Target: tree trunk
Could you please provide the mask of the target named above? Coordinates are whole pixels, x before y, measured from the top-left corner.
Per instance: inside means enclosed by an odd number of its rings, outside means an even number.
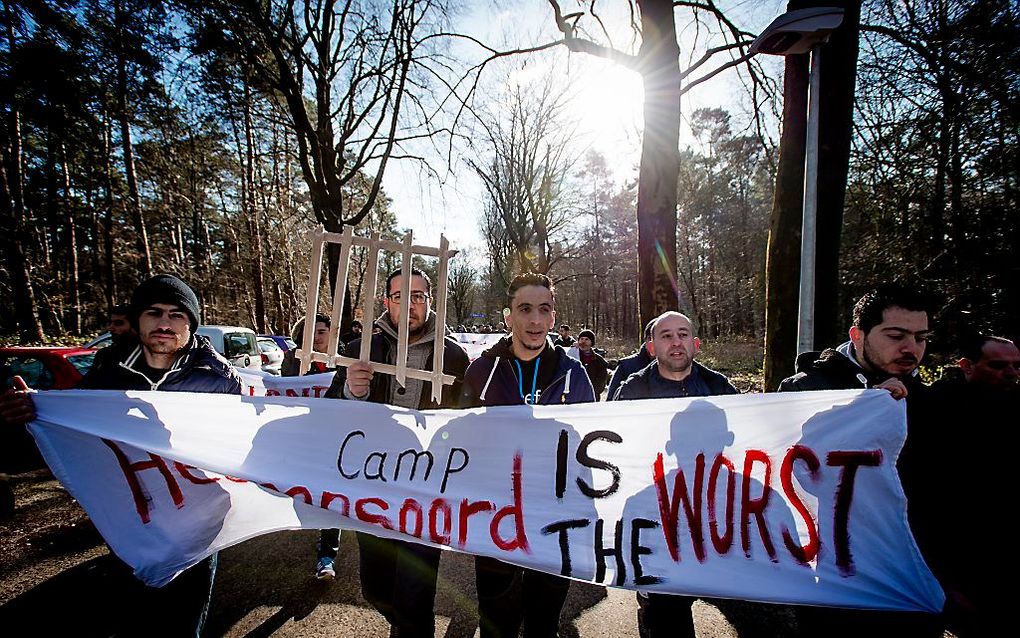
[[[797,346],[798,284],[803,196],[808,76],[808,55],[786,56],[784,80],[784,103],[778,167],[767,248],[766,277],[764,391],[774,391],[785,377],[793,373]]]
[[[112,153],[112,124],[109,112],[104,110],[104,172],[106,196],[106,209],[103,219],[103,250],[105,258],[105,266],[104,271],[106,299],[108,312],[117,302],[117,289],[116,285],[113,243],[113,225],[114,207]]]
[[[72,206],[70,177],[67,162],[66,145],[61,141],[60,147],[63,187],[64,216],[68,234],[69,268],[69,281],[72,303],[72,313],[71,328],[72,334],[82,335],[81,299],[80,294],[79,268],[77,242],[76,221]]]
[[[679,49],[677,42],[672,2],[664,0],[645,0],[638,2],[641,11],[642,43],[638,54],[642,61],[641,70],[644,87],[644,128],[640,163],[637,208],[638,236],[638,285],[640,326],[665,311],[679,309],[676,287],[677,188],[679,165],[680,86]]]
[[[3,235],[9,245],[3,252],[5,256],[4,263],[11,279],[12,297],[20,342],[25,343],[43,340],[44,335],[31,282],[29,259],[25,251],[25,210],[23,186],[24,182],[20,113],[16,93],[12,90],[8,115],[9,144],[2,144],[3,164],[0,168],[0,208],[5,224]],[[14,21],[9,3],[3,2],[7,25],[8,51],[13,54],[16,45],[13,27]]]
[[[124,38],[122,23],[122,6],[118,1],[115,6],[115,17],[118,42],[116,47],[117,55],[117,96],[122,148],[128,192],[128,206],[134,223],[140,258],[140,268],[143,279],[152,275],[152,262],[145,222],[142,212],[134,162],[133,147],[130,128],[130,115],[127,96],[128,90],[127,65],[123,42]]]
[[[262,233],[260,215],[255,202],[255,159],[252,117],[252,98],[250,86],[246,72],[244,80],[244,118],[245,140],[245,179],[246,185],[245,210],[252,235],[253,282],[255,325],[257,334],[266,334],[266,315],[264,283]]]

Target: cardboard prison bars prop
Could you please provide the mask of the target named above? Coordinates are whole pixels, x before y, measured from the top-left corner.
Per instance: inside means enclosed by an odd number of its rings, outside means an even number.
[[[448,280],[448,260],[458,252],[450,249],[447,238],[441,234],[439,248],[412,244],[412,233],[408,232],[401,241],[383,240],[377,231],[370,238],[354,236],[352,226],[347,226],[343,233],[326,232],[321,226],[309,234],[312,241],[307,294],[307,302],[302,345],[295,353],[300,362],[300,374],[305,374],[313,361],[324,362],[328,367],[348,366],[357,361],[369,362],[371,338],[362,338],[358,358],[338,355],[340,317],[347,289],[351,251],[355,245],[367,249],[366,291],[375,291],[378,278],[378,259],[380,250],[389,250],[401,253],[401,298],[405,308],[401,315],[398,328],[397,356],[394,365],[372,362],[373,372],[393,375],[400,386],[405,387],[407,377],[431,382],[433,401],[440,402],[442,385],[453,384],[455,377],[443,374],[445,326]],[[437,257],[439,261],[436,286],[436,327],[434,339],[433,371],[407,368],[409,314],[405,309],[410,302],[411,267],[414,255]],[[341,245],[339,266],[337,270],[327,353],[314,351],[315,316],[317,312],[318,292],[321,280],[323,250],[325,243],[337,243]],[[362,306],[364,336],[370,337],[374,320],[375,301],[373,293],[363,295]]]

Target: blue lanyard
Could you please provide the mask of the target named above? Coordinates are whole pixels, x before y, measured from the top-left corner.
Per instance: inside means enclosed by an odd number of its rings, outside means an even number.
[[[527,404],[533,405],[534,404],[537,387],[537,378],[540,360],[539,356],[535,361],[531,394],[526,397],[523,391],[523,371],[518,360],[514,358],[514,363],[517,368],[519,385],[519,392],[522,399]],[[531,402],[527,401],[529,396],[531,398]]]

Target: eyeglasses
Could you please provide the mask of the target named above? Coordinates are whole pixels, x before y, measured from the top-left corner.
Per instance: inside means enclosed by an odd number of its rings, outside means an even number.
[[[427,293],[419,291],[412,291],[409,296],[411,303],[417,305],[425,304],[430,297]],[[401,292],[398,291],[387,296],[393,303],[400,304],[402,300]]]

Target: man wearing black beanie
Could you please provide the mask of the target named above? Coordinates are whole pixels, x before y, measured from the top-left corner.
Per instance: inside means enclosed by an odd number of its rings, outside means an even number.
[[[601,394],[605,390],[608,379],[608,365],[604,358],[594,351],[595,335],[591,329],[584,329],[578,334],[577,345],[581,362],[592,384],[595,394],[596,400],[600,400]]]
[[[97,357],[92,368],[78,384],[77,389],[122,390],[149,390],[235,394],[241,394],[241,381],[233,366],[215,351],[206,337],[195,334],[200,318],[200,307],[196,295],[187,284],[174,275],[155,275],[138,285],[132,296],[129,318],[138,335],[138,340],[109,346],[113,356]],[[129,635],[148,627],[151,634],[200,636],[208,612],[218,556],[214,554],[184,571],[163,588],[151,588],[130,576],[130,568],[122,564],[123,580],[116,596],[97,591],[97,613],[119,624],[111,633]],[[34,419],[35,411],[28,388],[20,377],[15,377],[13,388],[0,396],[0,420],[10,425],[23,425]],[[102,609],[103,602],[116,599],[117,614]],[[121,563],[112,553],[109,560]]]

